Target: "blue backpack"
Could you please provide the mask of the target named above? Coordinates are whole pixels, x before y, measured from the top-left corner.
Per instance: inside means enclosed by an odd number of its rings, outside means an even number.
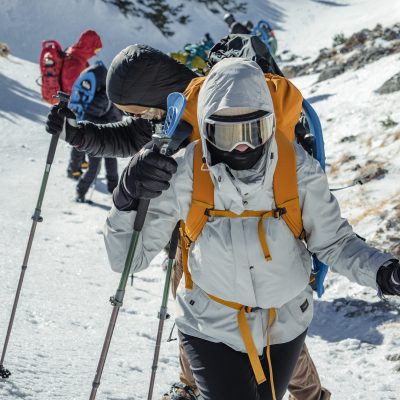
[[[303,102],[303,112],[306,118],[310,129],[310,133],[314,136],[314,147],[315,151],[313,157],[318,160],[323,170],[325,171],[325,158],[324,143],[321,124],[319,118],[317,114],[311,105],[308,101],[304,99]],[[324,294],[324,280],[327,274],[328,270],[328,266],[323,263],[317,259],[318,258],[313,254],[313,273],[315,280],[315,289],[319,298]]]
[[[86,111],[90,105],[94,98],[96,91],[97,87],[97,83],[95,73],[92,71],[93,67],[89,67],[82,72],[78,78],[74,83],[72,88],[71,95],[69,103],[69,107],[75,114],[77,118],[77,121],[81,121],[85,119],[85,115]],[[95,65],[104,65],[101,61],[97,61]]]

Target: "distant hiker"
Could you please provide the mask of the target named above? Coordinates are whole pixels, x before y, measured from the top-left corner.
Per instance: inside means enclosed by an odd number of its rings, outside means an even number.
[[[313,313],[313,295],[309,283],[311,268],[310,253],[315,253],[320,260],[351,280],[387,295],[400,295],[400,265],[393,257],[369,246],[355,234],[347,221],[341,218],[338,203],[329,190],[326,176],[318,163],[300,145],[293,143],[295,126],[300,116],[302,97],[299,91],[284,77],[266,76],[255,62],[239,58],[227,58],[214,65],[207,78],[199,78],[190,84],[192,90],[199,90],[198,101],[188,95],[187,120],[199,129],[201,139],[190,144],[172,158],[156,152],[149,146],[131,159],[114,193],[114,205],[108,217],[104,235],[110,263],[114,271],[123,271],[139,199],[152,199],[132,265],[132,272],[143,271],[168,241],[177,221],[184,221],[182,243],[185,283],[178,288],[177,298],[178,310],[176,320],[180,339],[190,364],[199,391],[204,400],[228,399],[233,400],[281,400],[285,393],[300,354]]]
[[[66,50],[63,65],[61,77],[62,85],[62,90],[70,94],[71,92],[72,86],[82,71],[89,66],[88,61],[102,49],[102,43],[100,37],[94,30],[85,30],[80,36],[77,42]]]
[[[39,60],[41,75],[41,85],[42,99],[51,104],[55,104],[59,102],[55,97],[59,89],[70,94],[72,86],[75,81],[83,70],[89,66],[88,60],[98,52],[102,46],[101,39],[95,31],[91,30],[87,30],[81,34],[77,43],[70,47],[64,52],[61,46],[56,40],[43,40],[42,45],[42,49]]]
[[[275,33],[270,23],[265,20],[260,20],[255,27],[251,28],[251,34],[260,37],[260,38],[274,57],[277,51],[278,45]]]
[[[244,25],[249,32],[253,32],[252,31],[254,27],[254,25],[252,21],[250,20],[246,20],[248,21],[245,21]]]
[[[86,30],[80,36],[78,42],[71,46],[64,52],[58,42],[54,40],[44,40],[42,43],[42,49],[40,57],[41,82],[41,91],[43,100],[51,104],[55,104],[59,101],[55,97],[59,89],[71,95],[72,86],[82,71],[89,66],[88,60],[94,56],[102,47],[102,43],[98,34],[92,30]],[[75,148],[72,147],[70,165],[67,170],[67,176],[74,179],[78,179],[82,174],[81,166],[86,169],[88,165],[83,156],[83,164],[73,168],[72,165],[75,165],[75,160],[82,158]]]
[[[103,124],[117,122],[121,120],[121,113],[112,103],[107,97],[106,88],[106,80],[107,70],[102,62],[97,62],[96,64],[85,69],[76,81],[72,88],[72,93],[69,106],[75,113],[79,120],[85,120],[99,124]],[[79,202],[85,202],[85,196],[100,170],[102,157],[93,157],[89,155],[89,165],[87,170],[79,179],[76,190],[77,194],[76,200]],[[112,193],[118,182],[118,168],[116,158],[105,157],[105,163],[107,186],[108,192]],[[84,159],[85,152],[76,151],[71,159],[69,167],[70,170],[79,170]]]
[[[198,43],[186,44],[183,51],[173,52],[169,53],[169,56],[183,64],[195,72],[201,75],[205,75],[209,69],[207,62],[209,51],[213,46],[214,42],[211,37],[209,33],[206,33],[202,40]]]
[[[235,20],[235,19],[233,15],[234,14],[228,13],[224,15],[224,20],[227,25],[228,25],[230,34],[249,34],[252,32],[246,26],[239,22]]]
[[[10,54],[10,49],[8,45],[6,43],[0,42],[0,57],[8,57]]]
[[[98,53],[102,47],[102,43],[98,34],[92,30],[85,30],[80,36],[79,41],[66,50],[61,76],[61,82],[62,90],[69,94],[71,94],[72,86],[82,71],[89,66],[88,60]],[[87,168],[88,164],[84,159],[82,161],[83,165],[77,165],[76,160],[78,159],[82,159],[82,153],[79,154],[75,148],[73,147],[71,151],[71,156],[67,172],[67,176],[74,179],[78,179],[82,174],[81,168]]]

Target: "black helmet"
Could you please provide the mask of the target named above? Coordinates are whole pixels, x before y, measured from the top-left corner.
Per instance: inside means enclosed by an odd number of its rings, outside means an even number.
[[[235,21],[235,18],[234,17],[231,13],[228,13],[224,15],[224,21],[229,25],[227,26],[231,26]]]

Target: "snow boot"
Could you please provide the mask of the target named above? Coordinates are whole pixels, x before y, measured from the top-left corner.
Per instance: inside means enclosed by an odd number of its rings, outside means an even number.
[[[184,385],[183,383],[179,382],[173,384],[168,393],[165,393],[161,399],[162,400],[196,400],[200,399],[198,397],[190,386]]]
[[[85,160],[81,162],[81,169],[87,169],[89,167],[89,163]]]
[[[83,171],[79,170],[74,171],[69,168],[68,167],[67,174],[68,178],[75,179],[73,180],[78,180],[82,174],[82,172]]]

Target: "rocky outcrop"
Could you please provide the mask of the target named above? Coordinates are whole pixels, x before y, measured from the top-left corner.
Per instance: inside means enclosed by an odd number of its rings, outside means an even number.
[[[395,92],[400,90],[400,73],[398,73],[384,83],[376,92],[380,94],[386,94]]]
[[[318,81],[330,79],[341,74],[350,69],[358,69],[369,63],[376,61],[383,57],[400,52],[400,22],[391,27],[383,29],[382,25],[377,25],[373,30],[364,29],[343,40],[342,44],[335,45],[331,48],[320,49],[320,53],[315,60],[296,65],[291,64],[283,68],[283,73],[290,78],[297,76],[319,73]]]

